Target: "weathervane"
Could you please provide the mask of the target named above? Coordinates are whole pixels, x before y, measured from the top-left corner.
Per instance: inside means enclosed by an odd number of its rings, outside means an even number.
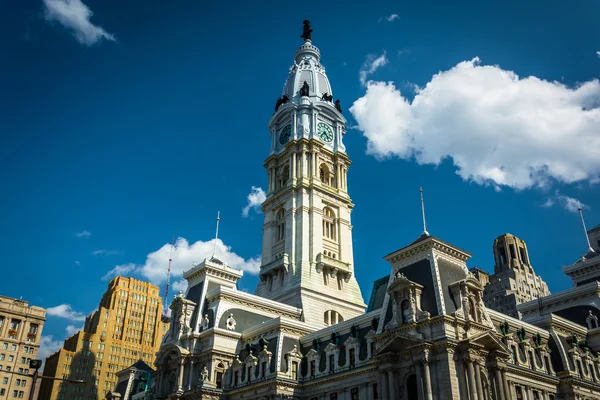
[[[581,219],[584,231],[585,236],[587,241],[588,249],[589,252],[593,252],[593,250],[590,242],[589,237],[587,233],[587,229],[585,223],[582,211],[581,203],[578,207],[578,209]]]
[[[427,230],[426,225],[425,210],[424,201],[423,190],[421,186],[420,188],[420,192],[422,211],[423,225],[424,229],[423,234],[425,235],[429,235],[428,231]]]
[[[215,257],[216,251],[217,241],[218,237],[218,233],[220,217],[220,211],[218,211],[218,214],[216,220],[216,230],[214,246],[213,253],[211,259]]]

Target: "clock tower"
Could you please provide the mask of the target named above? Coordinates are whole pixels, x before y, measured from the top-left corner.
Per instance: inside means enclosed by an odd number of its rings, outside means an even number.
[[[267,197],[262,207],[264,214],[262,261],[258,283],[255,293],[260,296],[302,308],[304,320],[314,326],[332,325],[364,313],[365,305],[355,276],[352,243],[352,229],[350,217],[353,205],[348,194],[347,175],[350,164],[343,141],[346,130],[346,122],[338,101],[333,102],[332,90],[324,68],[320,62],[320,50],[312,44],[310,24],[304,20],[304,44],[297,49],[289,74],[269,125],[271,140],[270,155],[265,162],[268,178]]]

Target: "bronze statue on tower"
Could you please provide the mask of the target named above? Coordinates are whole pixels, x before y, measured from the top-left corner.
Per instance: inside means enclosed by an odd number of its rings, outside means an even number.
[[[313,30],[311,28],[309,20],[304,20],[303,23],[303,34],[300,36],[306,41],[311,41],[311,34]]]

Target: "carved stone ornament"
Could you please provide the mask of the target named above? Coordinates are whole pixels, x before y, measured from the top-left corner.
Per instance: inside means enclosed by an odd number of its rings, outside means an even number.
[[[236,321],[234,318],[232,313],[230,313],[230,315],[226,321],[226,327],[229,331],[230,330],[234,331],[236,327]]]
[[[171,318],[172,322],[169,330],[163,338],[163,343],[168,343],[176,341],[179,341],[182,336],[189,333],[192,329],[190,325],[191,323],[191,317],[194,311],[196,304],[193,302],[185,298],[182,292],[180,292],[175,297],[170,307],[171,311]]]
[[[209,319],[208,314],[205,314],[205,315],[202,321],[202,329],[203,331],[207,329],[208,329],[210,320]]]
[[[588,329],[594,329],[599,328],[598,317],[593,314],[592,310],[588,310],[588,317],[586,318],[586,322],[588,326]]]
[[[206,365],[205,365],[202,370],[200,374],[200,380],[201,382],[205,382],[208,378],[209,372]]]

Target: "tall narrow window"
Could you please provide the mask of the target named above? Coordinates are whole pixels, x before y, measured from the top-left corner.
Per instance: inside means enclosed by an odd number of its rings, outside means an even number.
[[[353,367],[355,366],[355,349],[350,349],[349,352],[349,364],[352,368]]]
[[[222,388],[223,371],[217,371],[216,376],[216,387],[220,389]]]
[[[264,379],[266,378],[267,370],[267,362],[262,362],[261,365],[261,373],[262,379]]]
[[[408,300],[404,300],[401,304],[402,318],[402,322],[403,324],[408,322],[410,315],[411,310],[410,309],[410,304]]]
[[[337,239],[337,235],[335,223],[335,215],[334,211],[330,208],[326,207],[323,213],[323,236],[331,240],[336,241]]]
[[[297,380],[298,378],[298,362],[294,361],[293,363],[292,361],[291,377],[293,380]]]
[[[330,354],[329,357],[329,372],[332,373],[334,372],[335,364],[335,358],[334,354]]]
[[[311,360],[310,363],[310,376],[313,377],[316,375],[316,362],[315,360]]]
[[[279,241],[283,240],[285,237],[285,213],[284,209],[281,209],[277,212],[276,217],[276,240]]]

